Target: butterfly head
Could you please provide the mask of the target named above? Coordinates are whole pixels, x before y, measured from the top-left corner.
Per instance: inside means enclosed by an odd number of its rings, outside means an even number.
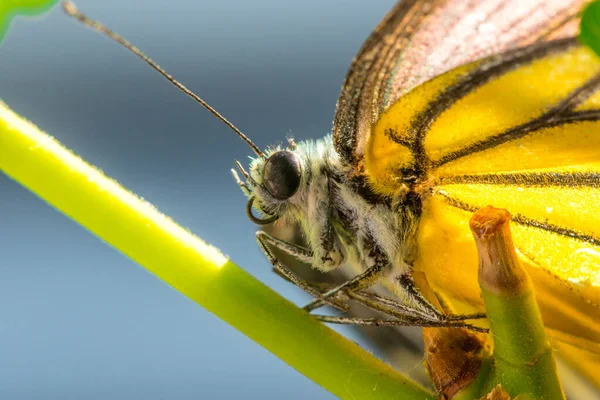
[[[251,221],[261,225],[268,224],[275,221],[288,213],[294,206],[303,193],[302,187],[305,186],[305,171],[303,157],[294,142],[290,139],[288,148],[277,147],[267,150],[265,154],[254,158],[250,164],[249,172],[246,172],[240,163],[236,161],[236,165],[240,172],[245,177],[246,182],[242,181],[233,169],[232,172],[237,183],[248,198],[247,213]],[[259,211],[263,216],[257,218],[253,210]]]

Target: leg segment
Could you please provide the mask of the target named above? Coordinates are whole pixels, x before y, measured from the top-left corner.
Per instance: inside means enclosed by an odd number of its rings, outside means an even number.
[[[300,279],[292,272],[287,268],[281,264],[269,249],[266,242],[266,239],[277,248],[281,248],[280,245],[285,244],[286,248],[281,249],[288,252],[302,261],[311,254],[309,251],[303,248],[273,237],[264,232],[258,231],[256,236],[259,247],[273,266],[276,272],[312,296],[318,299],[322,299],[322,294],[315,289],[305,281]],[[341,311],[345,311],[349,308],[346,304],[342,304],[329,296],[323,299],[324,303],[329,305]]]
[[[481,313],[466,315],[459,314],[447,315],[440,311],[426,299],[414,284],[412,277],[408,274],[402,274],[398,279],[399,284],[408,296],[411,299],[422,308],[425,313],[439,321],[458,321],[466,319],[481,319],[486,317],[485,313]]]
[[[266,232],[262,231],[258,231],[256,234],[257,238],[267,244],[275,247],[285,252],[300,261],[308,264],[312,264],[313,257],[313,253],[308,249],[291,243],[271,235]]]
[[[487,333],[490,330],[459,322],[443,321],[435,321],[415,320],[408,317],[404,318],[388,319],[366,318],[339,317],[335,316],[314,315],[317,319],[323,322],[348,325],[363,326],[409,326],[432,327],[443,327],[464,328],[479,332]]]
[[[305,306],[303,308],[309,312],[323,306],[325,300],[343,291],[348,293],[354,291],[358,292],[373,285],[389,265],[388,261],[383,257],[378,257],[373,265],[357,276],[341,285],[338,286],[323,294],[322,293],[322,298],[318,298]]]
[[[348,297],[362,305],[373,310],[383,313],[394,319],[374,319],[374,321],[384,321],[382,325],[394,325],[394,320],[403,321],[406,325],[431,327],[461,327],[481,332],[487,332],[487,329],[474,326],[470,324],[463,323],[462,320],[446,319],[441,320],[436,317],[431,316],[392,299],[366,292],[356,293],[358,292],[349,292]],[[356,323],[362,324],[360,320]],[[337,324],[342,322],[333,322]],[[352,322],[344,322],[349,324]]]

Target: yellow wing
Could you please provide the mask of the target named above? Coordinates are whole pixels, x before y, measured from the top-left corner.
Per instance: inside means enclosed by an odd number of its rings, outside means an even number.
[[[592,52],[578,45],[574,39],[561,39],[515,50],[455,69],[419,86],[398,100],[382,115],[372,131],[366,148],[364,162],[366,174],[374,191],[390,195],[409,189],[421,194],[422,204],[418,238],[419,251],[415,269],[424,271],[433,288],[449,299],[459,311],[481,310],[483,305],[477,281],[477,253],[467,222],[474,210],[487,205],[509,209],[513,217],[512,229],[516,247],[534,282],[545,324],[558,339],[600,355],[600,61]]]
[[[371,127],[386,109],[414,87],[434,77],[460,65],[497,53],[538,42],[576,34],[579,10],[587,0],[401,0],[375,29],[360,50],[351,65],[339,97],[332,130],[334,145],[343,162],[359,168],[371,131]]]

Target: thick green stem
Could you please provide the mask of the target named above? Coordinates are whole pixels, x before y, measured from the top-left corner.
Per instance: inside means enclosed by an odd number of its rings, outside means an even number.
[[[319,322],[229,261],[216,249],[208,245],[145,202],[70,152],[55,140],[15,114],[0,102],[0,169],[58,209],[177,289],[269,350],[293,367],[340,398],[369,399],[432,399],[431,394],[408,378]]]
[[[510,298],[503,297],[484,291],[483,295],[488,314],[494,316],[491,320],[491,327],[494,333],[494,354],[496,369],[496,378],[510,394],[528,393],[537,399],[564,399],[563,393],[557,373],[551,347],[546,337],[533,292]]]
[[[471,226],[477,245],[479,256],[479,281],[494,339],[494,369],[487,387],[489,391],[499,383],[510,396],[528,395],[536,399],[564,399],[563,391],[558,377],[550,343],[547,338],[530,279],[520,263],[513,244],[509,226],[510,214],[504,210],[487,207],[476,212],[471,220]]]

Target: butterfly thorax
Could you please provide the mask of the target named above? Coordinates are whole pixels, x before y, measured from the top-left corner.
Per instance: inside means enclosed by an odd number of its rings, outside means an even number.
[[[366,181],[355,175],[351,169],[343,165],[331,144],[331,136],[320,140],[295,143],[286,149],[279,147],[268,149],[264,158],[254,159],[251,163],[246,194],[253,199],[254,208],[266,215],[277,216],[277,224],[300,224],[312,257],[309,261],[314,268],[327,272],[347,263],[355,265],[362,269],[369,267],[379,255],[383,255],[389,262],[391,269],[400,273],[406,272],[414,251],[414,236],[417,218],[415,207],[408,206],[410,193],[399,194],[396,198],[380,196],[370,190]],[[278,199],[270,192],[264,169],[270,157],[279,152],[286,153],[288,157],[297,159],[301,178],[296,192],[287,199]]]

